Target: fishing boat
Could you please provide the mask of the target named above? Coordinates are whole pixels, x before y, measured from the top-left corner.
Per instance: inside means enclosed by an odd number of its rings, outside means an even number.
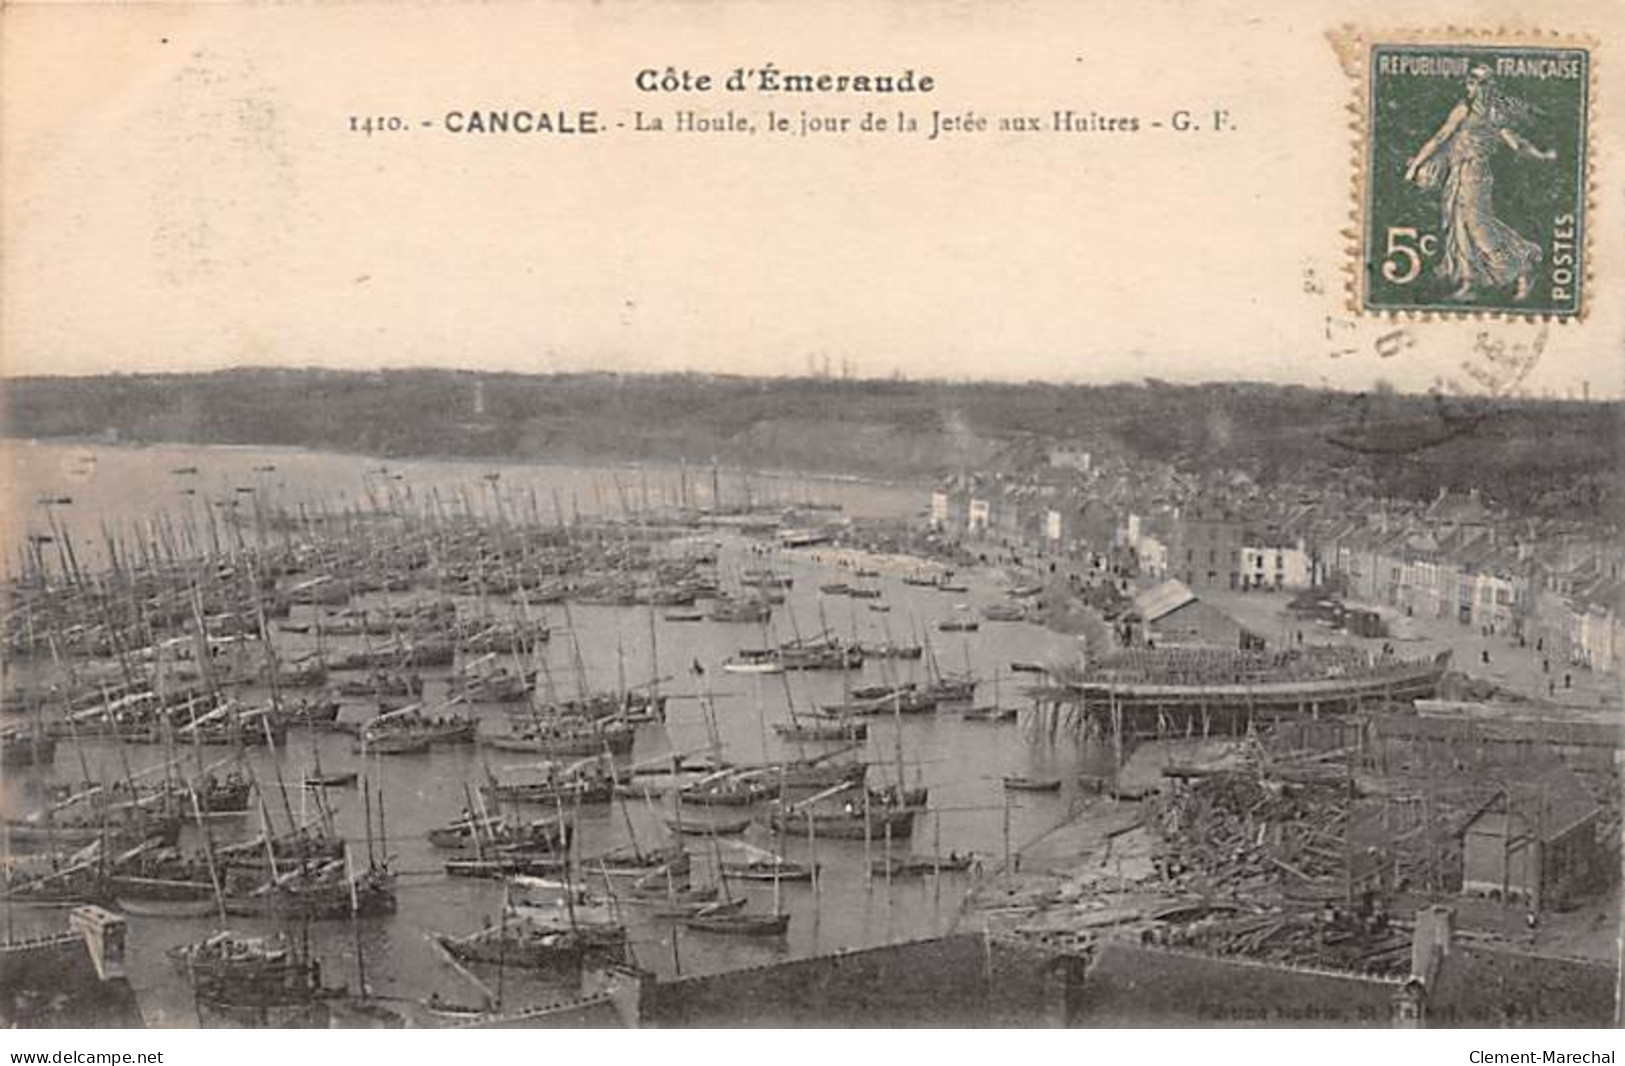
[[[692,859],[681,843],[673,843],[649,850],[639,849],[632,845],[623,846],[582,860],[581,864],[584,869],[607,879],[626,879],[656,883],[662,878],[687,879],[691,871]]]
[[[388,731],[374,734],[364,734],[356,749],[363,754],[380,755],[393,755],[426,754],[431,750],[431,740],[428,735],[398,731]]]
[[[668,828],[677,833],[704,837],[717,836],[733,836],[744,832],[754,820],[747,816],[738,818],[692,818],[668,817],[663,820]]]
[[[329,1002],[343,994],[343,990],[324,986],[320,962],[284,937],[251,938],[227,931],[193,944],[182,945],[168,952],[171,962],[191,980],[201,1023],[213,1027],[270,1028],[327,1028],[329,1023]]]
[[[1003,787],[1008,790],[1039,792],[1051,792],[1059,790],[1062,783],[1060,777],[1044,776],[1032,776],[1008,775],[1002,778]]]
[[[726,672],[740,674],[778,674],[783,672],[784,668],[775,649],[746,649],[725,660],[721,668]]]
[[[233,917],[272,918],[284,920],[330,920],[393,914],[396,909],[393,875],[378,866],[352,876],[345,873],[340,862],[306,864],[281,874],[258,887],[242,892],[229,891],[223,896],[224,911]]]
[[[787,930],[790,918],[788,913],[770,915],[748,914],[742,911],[730,912],[700,912],[680,919],[685,927],[703,932],[739,936],[782,936]]]
[[[308,774],[301,777],[301,786],[306,789],[324,789],[353,787],[358,779],[358,771],[344,771],[315,774]]]
[[[569,864],[563,854],[547,853],[534,854],[509,853],[485,857],[465,857],[448,859],[442,865],[448,876],[482,879],[505,879],[515,876],[549,876],[561,874]]]
[[[612,799],[616,777],[605,756],[599,755],[565,766],[545,763],[529,768],[531,776],[501,779],[493,771],[482,786],[482,793],[488,806],[497,807],[504,801],[551,805],[569,805],[608,802]]]
[[[967,702],[973,700],[977,684],[976,678],[971,677],[955,677],[947,675],[941,675],[923,687],[921,691],[940,703]]]
[[[768,622],[772,615],[772,606],[762,599],[753,597],[746,599],[734,599],[720,598],[713,602],[707,615],[709,621],[722,623],[745,623],[756,624]]]
[[[890,642],[882,643],[860,645],[866,657],[878,659],[909,660],[919,660],[923,654],[923,645],[902,645]]]
[[[748,568],[741,574],[740,585],[755,588],[772,588],[787,589],[793,586],[794,580],[792,576],[779,573],[770,569]]]
[[[817,865],[794,862],[772,852],[741,842],[731,842],[729,852],[724,853],[718,867],[722,874],[731,879],[771,882],[812,880],[817,869]]]
[[[489,734],[481,738],[483,743],[496,750],[557,756],[594,755],[601,753],[626,754],[631,751],[635,740],[635,727],[624,721],[611,719],[591,720],[536,717],[510,734]]]
[[[361,748],[366,751],[381,754],[419,753],[432,744],[469,743],[475,739],[478,720],[466,715],[432,715],[425,713],[421,705],[414,704],[379,715],[367,722],[360,731]]]
[[[866,814],[861,804],[848,803],[841,806],[815,805],[774,809],[768,816],[775,830],[786,833],[810,833],[820,839],[862,840],[908,839],[913,833],[915,808],[891,809],[872,806]]]
[[[776,734],[788,740],[805,741],[862,741],[868,737],[868,723],[839,719],[800,717],[792,723],[775,723],[773,727]]]
[[[501,816],[473,819],[466,814],[448,825],[428,830],[426,837],[431,845],[437,848],[455,850],[475,849],[497,853],[562,852],[568,847],[573,831],[572,822],[555,818],[514,824]]]
[[[130,917],[168,919],[191,919],[208,917],[217,913],[218,905],[213,894],[212,884],[191,885],[192,894],[182,898],[153,898],[135,897],[115,894],[113,898],[114,906],[122,913]]]
[[[984,606],[981,610],[981,615],[984,620],[995,622],[1016,622],[1023,621],[1026,616],[1025,609],[1019,605],[1003,603],[995,603]]]
[[[540,970],[578,966],[592,953],[603,950],[578,931],[539,925],[521,918],[505,917],[501,923],[461,937],[438,933],[431,935],[431,939],[454,958],[462,962]]]
[[[683,788],[678,793],[680,802],[700,806],[747,806],[769,800],[779,796],[780,782],[766,771],[744,772],[728,770],[710,776]]]
[[[55,759],[57,743],[56,738],[40,733],[15,730],[0,733],[0,767],[19,768],[51,765]]]
[[[894,714],[909,715],[930,713],[937,708],[938,698],[928,690],[917,688],[911,684],[892,688],[880,694],[856,698],[845,703],[825,705],[822,709],[825,714],[836,717],[858,717]]]
[[[415,697],[421,695],[423,688],[423,679],[415,673],[408,675],[387,671],[375,671],[364,679],[342,681],[337,685],[338,695],[353,698],[384,697]]]
[[[689,609],[674,609],[663,612],[662,617],[665,621],[675,623],[683,623],[700,622],[705,619],[705,615],[702,611]]]
[[[952,852],[945,856],[927,856],[915,855],[876,858],[871,863],[871,871],[875,876],[894,878],[921,876],[942,872],[960,872],[968,869],[974,861],[974,855]]]
[[[651,901],[647,912],[652,918],[669,919],[679,919],[699,915],[733,914],[742,911],[749,901],[745,897],[739,897],[728,900],[718,900],[716,889],[699,890],[707,898],[676,898]]]

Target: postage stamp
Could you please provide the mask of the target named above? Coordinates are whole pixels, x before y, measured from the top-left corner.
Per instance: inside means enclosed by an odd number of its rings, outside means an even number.
[[[1500,45],[1489,39],[1471,43],[1371,44],[1365,73],[1366,117],[1360,215],[1359,308],[1364,311],[1582,318],[1586,303],[1587,147],[1591,75],[1589,50],[1576,46]]]

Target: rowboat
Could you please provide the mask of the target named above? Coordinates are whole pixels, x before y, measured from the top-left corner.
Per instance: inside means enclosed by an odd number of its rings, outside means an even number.
[[[1060,790],[1061,784],[1061,778],[1055,777],[1004,776],[1003,781],[1003,788],[1010,790],[1044,792]]]

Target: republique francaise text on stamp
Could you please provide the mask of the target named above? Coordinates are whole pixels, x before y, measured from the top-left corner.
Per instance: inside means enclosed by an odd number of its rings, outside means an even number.
[[[1587,48],[1568,46],[1499,45],[1492,38],[1479,43],[1372,44],[1367,59],[1367,115],[1361,214],[1360,306],[1365,311],[1581,317],[1586,301],[1587,145],[1591,57]]]

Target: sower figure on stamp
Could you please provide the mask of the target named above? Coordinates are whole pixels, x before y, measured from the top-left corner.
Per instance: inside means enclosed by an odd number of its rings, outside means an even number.
[[[1455,105],[1441,127],[1407,163],[1405,178],[1426,189],[1440,188],[1444,244],[1439,273],[1458,284],[1450,299],[1473,299],[1476,289],[1515,286],[1513,298],[1521,302],[1530,295],[1533,273],[1543,254],[1539,245],[1521,235],[1495,215],[1492,201],[1493,177],[1490,164],[1497,148],[1502,145],[1527,158],[1548,162],[1556,160],[1556,151],[1539,149],[1513,127],[1529,113],[1526,103],[1499,92],[1486,65],[1472,67],[1465,82],[1465,99]]]

